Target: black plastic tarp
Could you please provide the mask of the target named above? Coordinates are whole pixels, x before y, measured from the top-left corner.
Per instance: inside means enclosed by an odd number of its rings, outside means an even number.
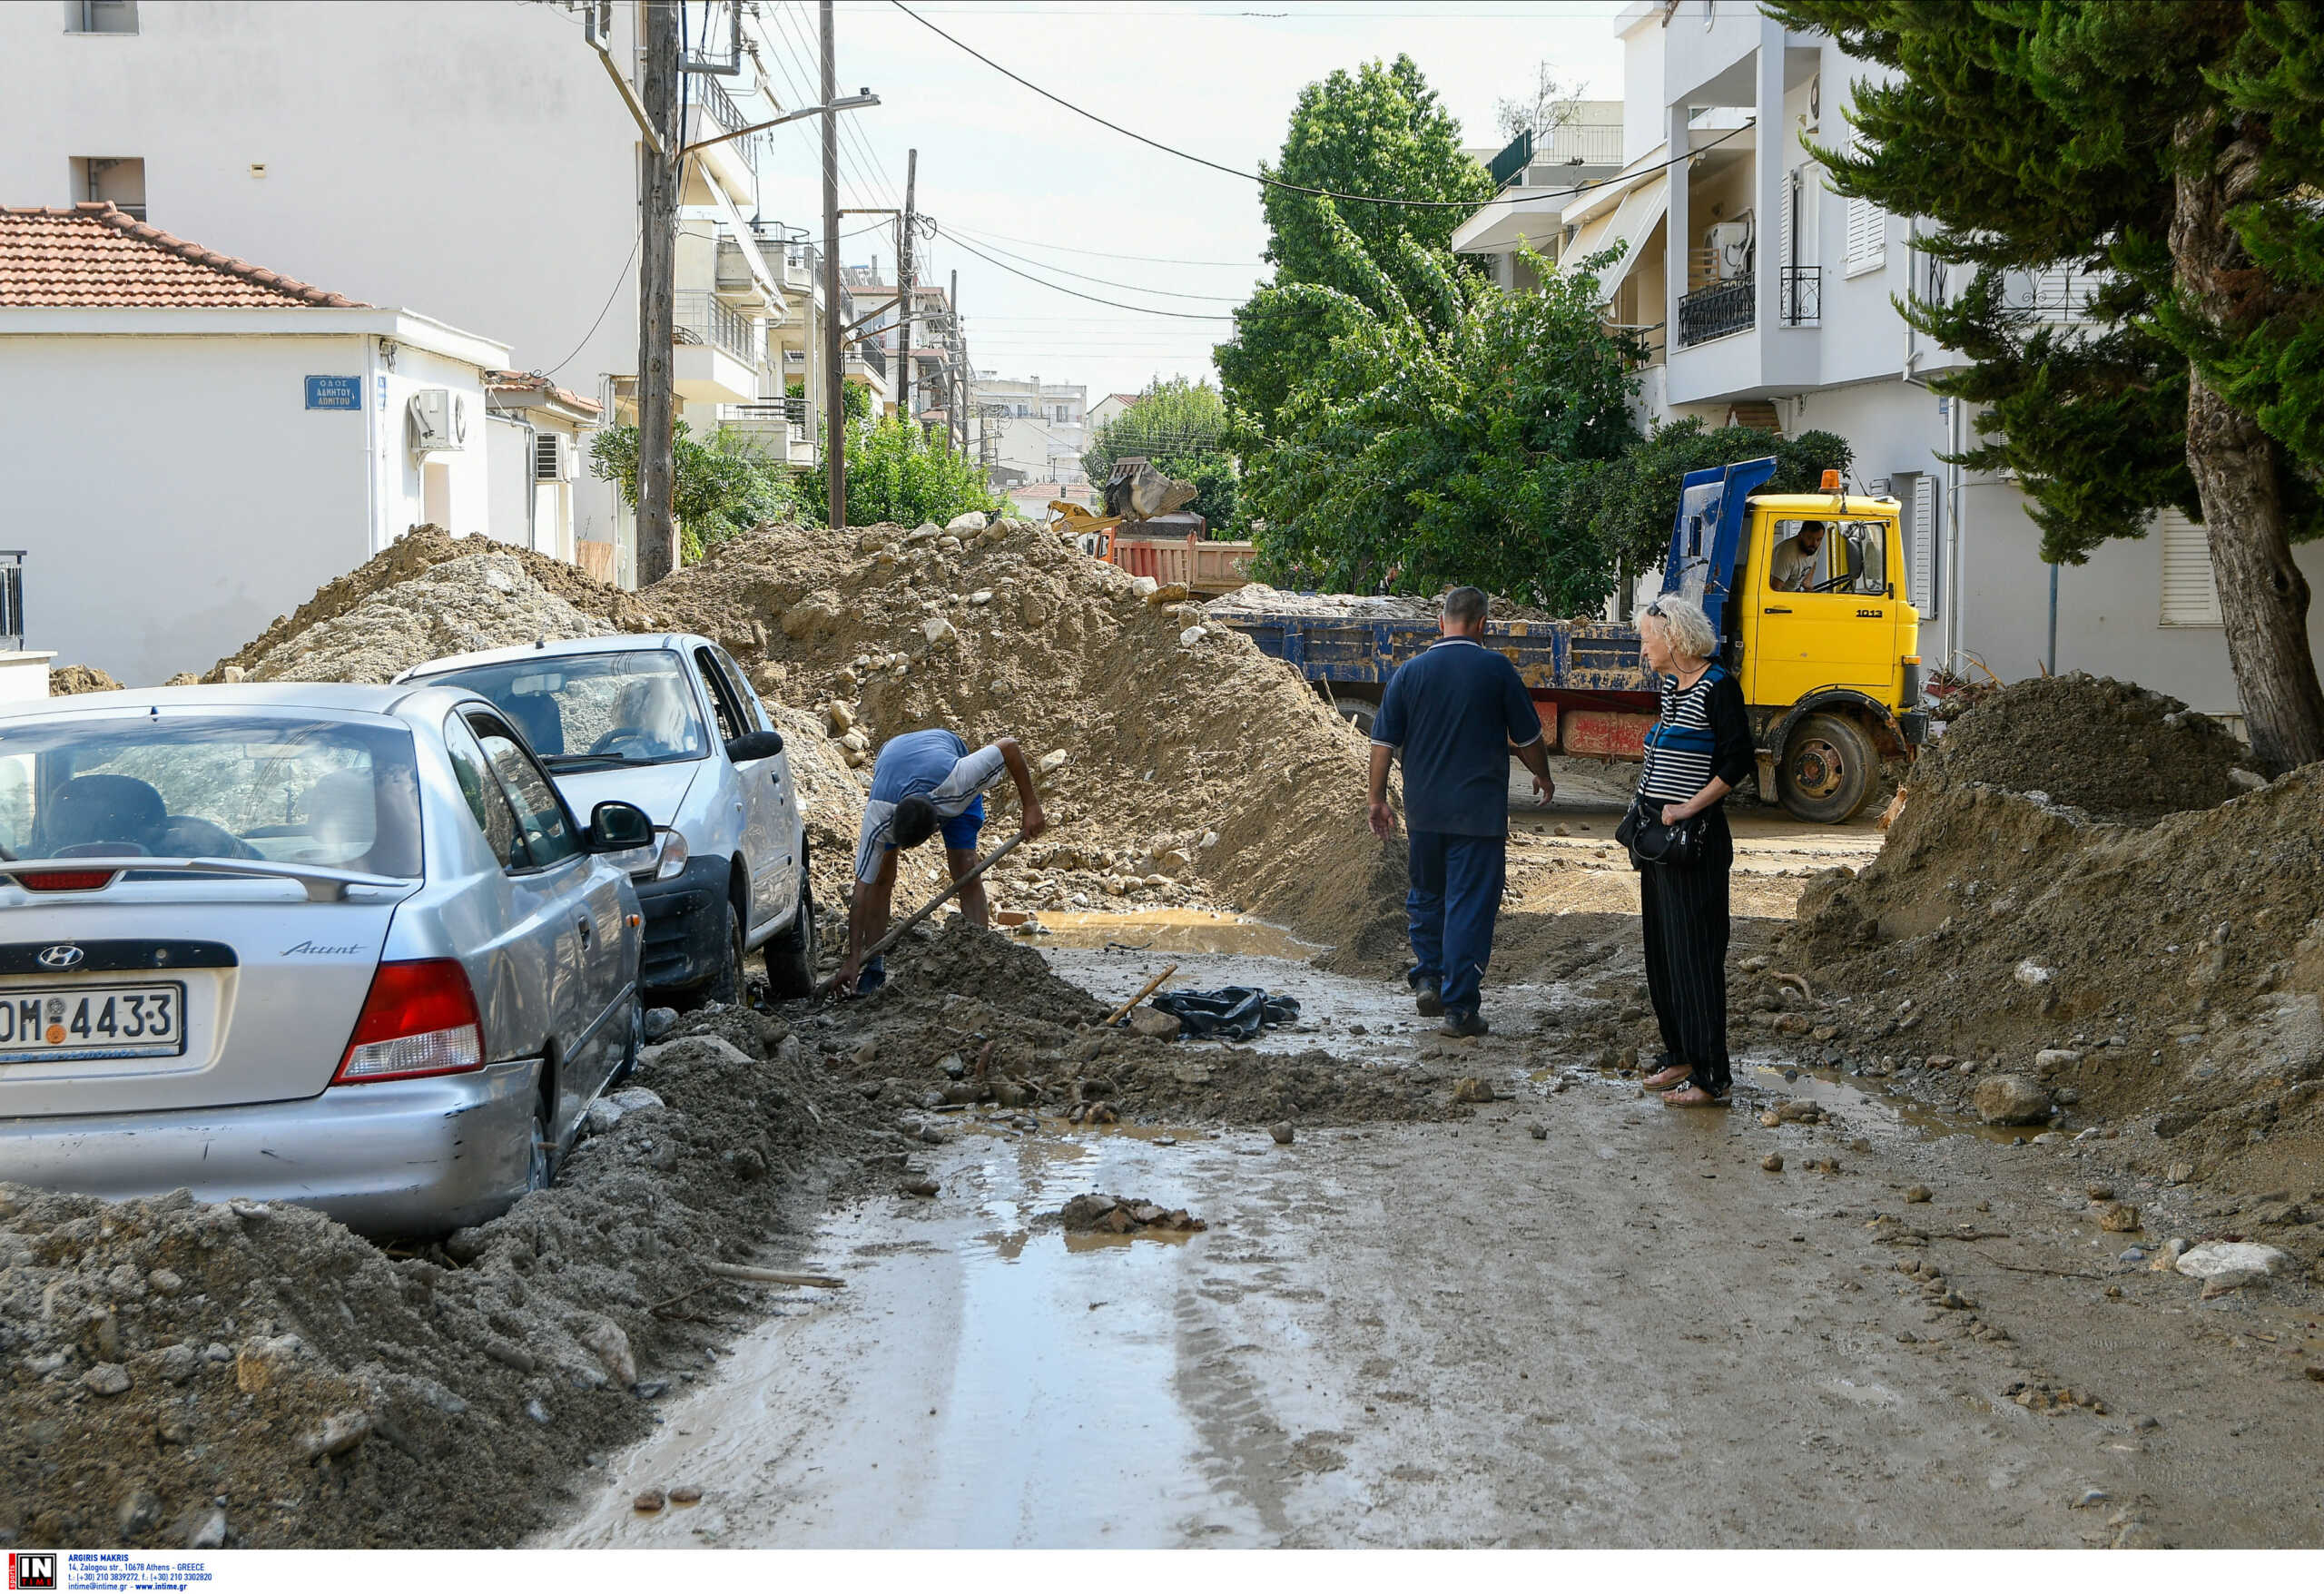
[[[1208,991],[1171,991],[1153,997],[1150,1006],[1181,1019],[1183,1037],[1246,1040],[1255,1038],[1265,1026],[1295,1024],[1301,1015],[1297,1000],[1255,988],[1230,987]]]

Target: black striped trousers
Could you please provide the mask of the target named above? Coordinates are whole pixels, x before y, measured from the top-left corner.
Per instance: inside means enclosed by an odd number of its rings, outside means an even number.
[[[1730,1072],[1727,1043],[1725,961],[1729,941],[1729,870],[1723,862],[1688,869],[1648,863],[1640,866],[1645,961],[1650,998],[1665,1050],[1672,1059],[1691,1068],[1690,1083],[1715,1094],[1729,1088]]]

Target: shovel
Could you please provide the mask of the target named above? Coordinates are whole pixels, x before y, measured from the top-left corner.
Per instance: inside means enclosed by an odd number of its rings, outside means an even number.
[[[929,902],[901,922],[894,925],[862,955],[864,963],[882,954],[969,884],[978,879],[1025,840],[1021,831],[1003,842],[968,872],[953,881]],[[839,984],[836,973],[819,984],[815,993],[817,999],[828,994]]]

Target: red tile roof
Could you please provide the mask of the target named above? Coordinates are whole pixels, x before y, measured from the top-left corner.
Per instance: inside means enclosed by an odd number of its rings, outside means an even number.
[[[501,370],[488,370],[483,373],[483,385],[488,392],[524,392],[543,395],[566,407],[594,415],[601,412],[602,406],[572,391],[554,385],[545,377],[530,373]]]
[[[188,241],[131,217],[108,202],[92,202],[67,208],[0,206],[0,307],[171,308],[371,307]]]

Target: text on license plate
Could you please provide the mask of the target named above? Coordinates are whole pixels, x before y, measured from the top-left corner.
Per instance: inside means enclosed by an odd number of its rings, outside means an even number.
[[[182,1055],[186,1048],[182,1029],[185,986],[175,982],[156,985],[19,988],[0,992],[0,1062],[89,1058],[122,1058]]]

